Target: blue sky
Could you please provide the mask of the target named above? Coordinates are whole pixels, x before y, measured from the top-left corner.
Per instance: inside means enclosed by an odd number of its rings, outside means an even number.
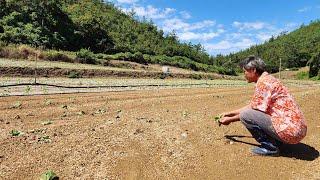
[[[194,44],[201,43],[206,50],[210,55],[223,54],[227,54],[244,49],[256,44],[260,44],[267,40],[273,35],[275,36],[284,31],[291,31],[297,28],[302,24],[308,25],[313,20],[320,19],[320,0],[268,0],[264,1],[260,0],[193,0],[109,0],[125,12],[134,11],[138,17],[150,19],[156,24],[158,28],[164,30],[165,33],[175,31],[180,41],[185,42],[190,42]]]

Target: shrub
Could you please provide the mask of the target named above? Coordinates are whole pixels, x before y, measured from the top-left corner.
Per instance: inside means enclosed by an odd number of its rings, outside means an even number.
[[[232,68],[219,67],[215,67],[217,72],[220,74],[229,75],[236,76],[237,74],[236,70]]]
[[[191,69],[195,71],[198,71],[199,69],[195,64],[191,63],[190,66]]]
[[[141,52],[137,52],[133,54],[133,60],[138,63],[147,64],[147,62],[144,58],[143,54]]]
[[[105,60],[114,60],[115,59],[114,55],[106,55],[102,58]]]
[[[41,54],[41,58],[45,60],[54,61],[70,62],[74,62],[74,60],[68,56],[57,51],[56,51],[50,50],[52,51],[48,51]]]
[[[124,52],[124,56],[122,60],[128,61],[132,61],[134,59],[134,55],[130,52],[126,52],[125,54]]]
[[[309,74],[307,73],[309,72],[301,71],[303,72],[299,72],[296,74],[296,78],[300,80],[307,79],[308,79]]]
[[[147,54],[143,54],[143,55],[144,60],[148,63],[151,63],[152,59],[151,61],[151,56]]]
[[[277,73],[279,71],[279,67],[275,65],[270,64],[266,64],[266,70],[270,73]]]
[[[103,66],[110,66],[110,60],[102,60],[101,63]]]
[[[313,80],[320,80],[320,73],[319,75],[311,78]]]
[[[8,45],[4,42],[0,40],[0,48],[7,46]]]
[[[167,74],[163,73],[161,73],[159,77],[161,79],[165,79],[167,76]]]
[[[68,78],[81,78],[81,76],[79,72],[75,71],[70,71],[68,75]]]
[[[111,58],[112,56],[114,60],[124,60],[125,58],[125,54],[123,53],[118,53],[111,56]]]
[[[191,78],[199,80],[203,77],[199,74],[193,74],[192,73]]]
[[[311,59],[310,59],[308,63],[309,67],[309,77],[311,78],[317,76],[320,70],[320,52],[319,52],[315,54],[314,54]]]
[[[8,58],[8,52],[6,48],[5,47],[1,47],[0,45],[0,59],[1,57],[4,58]]]
[[[86,64],[96,64],[96,58],[93,52],[92,52],[88,49],[80,49],[76,54],[76,58],[78,62]]]
[[[172,58],[165,55],[158,55],[160,56],[155,56],[151,58],[152,63],[157,63],[163,65],[171,65],[171,63],[169,63],[172,59]]]
[[[227,75],[236,76],[237,74],[235,70],[236,69],[231,68],[227,68],[225,71],[225,75]]]
[[[105,57],[106,55],[101,53],[97,53],[99,54],[96,54],[96,58],[99,59],[105,59]]]
[[[25,45],[8,45],[10,46],[6,46],[0,47],[0,57],[16,59],[28,59],[30,55],[31,56],[36,56],[36,49],[33,48],[29,46]]]
[[[24,45],[20,45],[19,47],[18,45],[18,49],[20,56],[24,59],[28,59],[29,56],[35,56],[36,54],[35,49],[30,47],[31,46]]]

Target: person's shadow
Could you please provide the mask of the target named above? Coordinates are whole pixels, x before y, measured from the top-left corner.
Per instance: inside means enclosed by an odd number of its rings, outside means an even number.
[[[300,159],[301,160],[312,161],[318,158],[319,156],[319,151],[315,149],[315,148],[303,143],[299,143],[297,144],[293,144],[283,145],[285,146],[281,147],[280,156],[285,157]],[[252,136],[233,135],[225,135],[225,138],[229,139],[231,141],[237,142],[254,146],[260,146],[257,144],[255,144],[248,142],[240,140],[238,139],[243,138],[247,138]]]

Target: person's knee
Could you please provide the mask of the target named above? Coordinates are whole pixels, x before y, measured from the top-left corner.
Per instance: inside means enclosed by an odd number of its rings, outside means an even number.
[[[252,116],[252,109],[246,109],[242,111],[241,110],[239,117],[240,115],[240,121],[244,123],[252,122],[251,121],[250,117]]]

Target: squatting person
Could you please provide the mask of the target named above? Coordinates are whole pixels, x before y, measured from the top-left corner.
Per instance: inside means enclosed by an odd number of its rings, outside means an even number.
[[[241,121],[245,127],[249,130],[255,140],[260,143],[260,146],[252,149],[252,153],[259,155],[279,155],[280,147],[285,144],[294,144],[298,143],[306,136],[307,128],[303,114],[292,96],[284,85],[277,79],[265,71],[266,67],[263,60],[254,56],[249,56],[240,63],[240,67],[244,70],[245,77],[249,83],[253,82],[256,83],[254,94],[249,105],[234,111],[223,113],[223,117],[220,121],[221,124],[226,125],[236,121]]]

